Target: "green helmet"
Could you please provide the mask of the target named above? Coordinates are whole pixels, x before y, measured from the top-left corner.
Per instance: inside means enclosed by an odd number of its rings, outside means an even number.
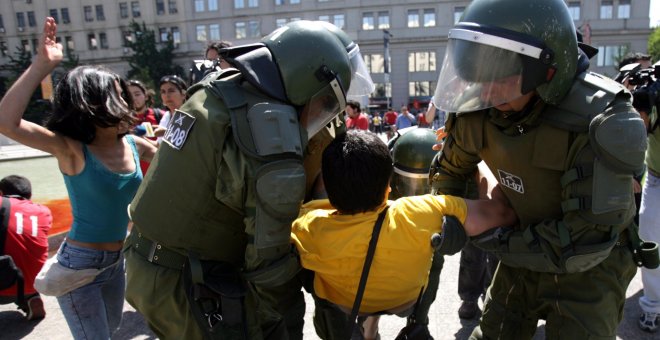
[[[394,199],[401,197],[426,194],[431,192],[428,176],[431,164],[436,151],[432,150],[432,146],[436,143],[436,136],[433,130],[425,128],[414,128],[402,135],[393,143],[392,150],[392,155],[394,166],[394,171],[392,175],[391,186],[392,190],[390,197]]]
[[[575,26],[563,0],[475,0],[467,7],[461,20],[449,33],[449,41],[435,95],[435,105],[449,112],[473,111],[504,104],[535,90],[546,103],[557,104],[571,88],[577,68],[579,54]]]
[[[357,45],[342,31],[332,24],[319,21],[306,21],[302,20],[290,23],[277,29],[263,38],[260,43],[226,48],[220,52],[230,63],[241,71],[245,79],[270,96],[301,108],[300,123],[307,131],[310,138],[345,108],[348,94],[357,86],[361,86],[362,96],[370,93],[374,87]],[[368,80],[366,88],[364,83],[353,79]]]

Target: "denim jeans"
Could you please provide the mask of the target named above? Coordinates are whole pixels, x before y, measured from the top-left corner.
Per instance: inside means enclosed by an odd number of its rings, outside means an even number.
[[[642,197],[640,209],[639,228],[639,233],[641,238],[646,241],[651,241],[660,242],[660,178],[655,176],[648,171],[642,192]],[[644,294],[639,300],[639,304],[644,312],[660,313],[660,268],[650,269],[642,267],[641,269]]]
[[[64,266],[75,269],[104,268],[113,264],[118,261],[117,265],[107,269],[97,276],[93,282],[70,292],[57,298],[59,304],[74,339],[109,339],[114,331],[118,329],[121,321],[123,309],[125,288],[124,261],[121,251],[104,251],[74,246],[65,242],[58,252],[57,257],[59,263]]]

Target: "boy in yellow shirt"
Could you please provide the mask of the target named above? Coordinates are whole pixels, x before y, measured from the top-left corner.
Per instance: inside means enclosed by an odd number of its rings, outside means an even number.
[[[303,267],[314,272],[313,291],[316,306],[314,320],[317,334],[323,339],[345,339],[350,310],[354,301],[368,246],[378,214],[389,204],[389,209],[383,222],[360,309],[360,315],[391,313],[403,316],[411,313],[421,289],[426,286],[433,251],[443,251],[442,246],[435,250],[430,243],[432,235],[439,232],[445,243],[465,245],[468,238],[496,227],[513,224],[517,218],[512,210],[504,202],[493,200],[466,200],[458,197],[426,195],[400,198],[394,201],[388,201],[389,183],[393,168],[389,150],[376,134],[366,131],[351,130],[335,139],[325,150],[322,157],[322,174],[329,199],[312,201],[302,206],[299,217],[292,225],[292,240],[299,252]],[[454,215],[464,227],[443,230],[443,215]],[[369,319],[371,327],[366,327],[363,336],[367,339],[377,337],[377,317]],[[461,249],[454,246],[444,250],[447,254]]]

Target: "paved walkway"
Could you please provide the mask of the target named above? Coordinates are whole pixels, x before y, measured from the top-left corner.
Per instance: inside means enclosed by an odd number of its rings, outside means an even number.
[[[466,339],[478,320],[463,320],[459,319],[456,312],[460,304],[456,291],[457,283],[459,255],[455,255],[446,258],[437,299],[431,310],[430,321],[430,329],[436,340],[461,339]],[[71,339],[71,335],[55,298],[46,297],[45,302],[47,317],[40,321],[26,321],[21,312],[15,310],[14,305],[0,305],[0,339],[40,339],[58,340]],[[637,301],[641,293],[641,279],[638,272],[628,289],[623,321],[618,330],[618,339],[629,340],[643,340],[660,339],[660,333],[651,334],[640,331],[637,327],[636,321],[640,311]],[[122,326],[120,330],[114,335],[112,339],[155,339],[154,335],[149,331],[142,318],[133,308],[126,304]],[[404,325],[405,321],[394,316],[386,316],[381,319],[381,331],[382,339],[393,339]],[[305,319],[304,339],[318,340],[313,328],[311,318],[313,310],[309,307]],[[544,339],[544,329],[541,323],[534,339]],[[308,295],[308,306],[313,306],[311,299]]]

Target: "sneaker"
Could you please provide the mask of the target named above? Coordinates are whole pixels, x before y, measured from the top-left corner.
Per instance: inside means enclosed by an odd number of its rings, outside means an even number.
[[[458,310],[458,312],[459,318],[464,319],[471,319],[475,318],[480,310],[477,302],[475,301],[463,301],[461,305]]]
[[[660,322],[660,313],[643,312],[639,319],[639,323],[638,324],[641,329],[648,332],[653,332],[657,331],[658,327],[658,323]]]
[[[43,319],[46,314],[44,307],[43,302],[40,296],[34,296],[27,301],[28,309],[26,317],[28,321],[29,320]]]

